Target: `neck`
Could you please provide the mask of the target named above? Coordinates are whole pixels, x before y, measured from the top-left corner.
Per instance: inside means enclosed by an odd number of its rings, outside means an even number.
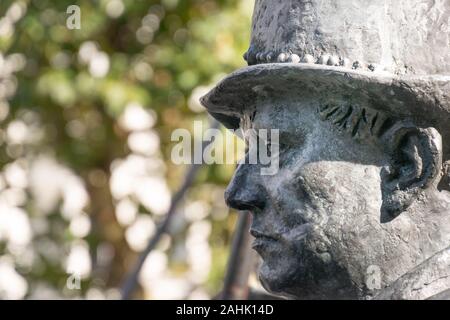
[[[435,244],[440,249],[429,253],[432,254],[450,245],[450,192],[446,191],[442,191],[440,192],[435,189],[424,192],[407,211],[401,214],[410,217],[417,226],[422,242],[428,244]]]
[[[406,211],[401,214],[411,218],[417,227],[415,251],[420,252],[421,258],[417,261],[417,265],[412,264],[409,271],[401,276],[378,294],[374,299],[427,299],[433,296],[450,289],[450,193],[446,191],[438,192],[436,191],[426,194]],[[414,246],[411,242],[409,246]]]
[[[380,292],[375,298],[377,300],[425,300],[445,294],[450,290],[450,246],[445,249],[437,253],[401,277],[391,285]]]

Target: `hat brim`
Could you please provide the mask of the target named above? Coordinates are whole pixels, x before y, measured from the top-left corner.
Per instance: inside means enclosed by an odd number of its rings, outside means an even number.
[[[231,129],[239,128],[240,116],[247,110],[257,108],[258,101],[265,98],[273,99],[291,97],[297,97],[321,103],[336,103],[343,102],[369,106],[398,118],[411,118],[418,126],[433,126],[450,139],[450,76],[435,75],[427,76],[397,76],[387,73],[362,71],[330,66],[299,63],[274,63],[251,66],[241,69],[229,75],[219,83],[207,94],[201,98],[201,103],[207,108],[208,112],[227,127]]]

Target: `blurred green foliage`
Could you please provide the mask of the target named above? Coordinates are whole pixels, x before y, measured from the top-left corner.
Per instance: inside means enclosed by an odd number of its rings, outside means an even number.
[[[248,45],[250,18],[253,2],[246,0],[98,0],[0,0],[0,19],[13,15],[9,9],[17,4],[25,11],[17,21],[9,21],[12,30],[7,31],[8,21],[0,20],[0,51],[3,57],[18,53],[25,57],[26,62],[23,68],[11,76],[16,85],[15,94],[2,98],[8,105],[8,115],[1,119],[0,170],[17,160],[31,162],[42,154],[49,154],[81,178],[89,196],[89,204],[85,210],[91,222],[91,231],[84,237],[92,259],[92,272],[82,283],[81,291],[72,292],[65,289],[67,277],[64,262],[71,243],[76,240],[69,228],[69,221],[63,217],[58,206],[45,218],[50,228],[40,235],[33,226],[33,240],[31,245],[37,256],[27,268],[20,261],[20,257],[6,247],[4,241],[0,248],[0,255],[14,257],[16,270],[28,282],[27,297],[40,297],[39,291],[43,284],[63,297],[84,297],[92,287],[104,293],[111,288],[117,288],[138,254],[130,248],[125,238],[126,227],[118,223],[115,214],[117,202],[110,190],[111,167],[115,160],[125,158],[133,152],[127,142],[129,132],[118,123],[127,105],[133,102],[155,113],[157,121],[153,129],[159,136],[161,158],[166,166],[164,176],[170,189],[174,191],[179,186],[186,168],[170,162],[171,143],[170,138],[172,130],[179,128],[191,129],[194,120],[206,120],[206,113],[197,107],[193,92],[204,86],[210,86],[224,75],[244,65],[242,55]],[[208,215],[205,219],[212,228],[209,238],[212,262],[206,282],[199,284],[207,294],[212,296],[220,290],[234,221],[223,204],[222,192],[233,171],[233,166],[205,166],[188,195],[186,203],[200,201],[208,205]],[[177,248],[184,245],[190,222],[175,226],[167,246],[160,248],[167,256],[171,273],[186,277],[187,262],[179,257]],[[34,130],[34,139],[21,143],[8,142],[6,137],[10,124],[18,119]],[[114,256],[107,269],[97,268],[96,257],[99,246],[106,243],[113,248]],[[67,9],[71,4],[81,7],[81,30],[71,30],[66,27]],[[29,218],[42,217],[32,192],[26,188],[27,199],[20,207],[25,210]],[[57,245],[60,259],[50,260],[36,246],[43,241],[52,247]],[[151,216],[156,224],[162,218],[138,202],[139,212]],[[140,291],[137,296],[151,298],[157,295]]]

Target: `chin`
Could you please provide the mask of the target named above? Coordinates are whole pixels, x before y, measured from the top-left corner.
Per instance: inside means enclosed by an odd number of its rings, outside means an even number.
[[[284,260],[278,258],[268,259],[264,259],[259,270],[259,278],[263,287],[272,294],[288,298],[308,300],[313,299],[358,299],[358,291],[349,279],[348,272],[333,262],[325,264],[315,255],[308,256],[307,251],[303,251],[304,257],[300,263],[298,259],[294,261]]]
[[[265,290],[275,295],[282,296],[290,298],[294,298],[298,297],[298,289],[293,288],[292,286],[294,283],[297,287],[300,283],[298,277],[300,270],[286,270],[280,262],[279,260],[274,262],[277,264],[278,262],[278,268],[273,268],[268,264],[264,261],[261,266],[258,273],[260,281]]]

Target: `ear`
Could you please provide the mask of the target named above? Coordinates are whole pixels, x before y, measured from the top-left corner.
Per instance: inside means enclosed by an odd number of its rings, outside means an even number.
[[[443,177],[441,180],[439,185],[438,186],[438,190],[445,190],[450,191],[450,161],[446,161],[443,165]]]
[[[441,177],[442,171],[442,142],[440,134],[433,128],[419,128],[411,123],[399,122],[391,128],[383,135],[382,140],[391,158],[391,165],[382,171],[382,191],[383,201],[381,211],[381,222],[389,222],[409,207],[422,191],[431,187],[437,187]]]

